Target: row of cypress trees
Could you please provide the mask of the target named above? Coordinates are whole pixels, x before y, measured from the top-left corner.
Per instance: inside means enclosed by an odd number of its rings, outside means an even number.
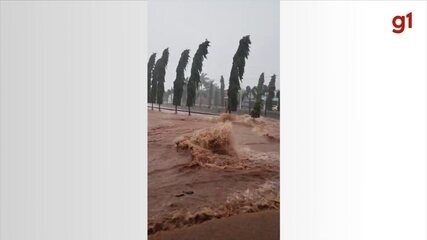
[[[153,65],[154,60],[155,62],[156,54],[154,53],[151,55],[148,64],[148,87],[149,85],[148,92],[148,98],[150,104],[151,102],[153,108],[154,103],[159,103],[159,112],[160,110],[160,106],[163,102],[164,86],[165,79],[166,69],[168,63],[169,55],[169,51],[167,47],[163,52],[161,58],[157,60],[155,64]]]
[[[275,87],[276,75],[272,75],[269,83],[267,87],[265,87],[264,82],[264,73],[261,73],[258,83],[257,87],[254,87],[250,92],[254,97],[255,95],[255,102],[254,107],[250,114],[251,114],[252,117],[256,118],[260,116],[262,107],[262,96],[267,92],[266,104],[265,109],[265,116],[267,110],[272,110],[273,103],[273,99],[275,95],[275,91],[276,89]],[[279,98],[279,104],[280,102],[280,91],[278,91],[275,96]],[[247,90],[251,88],[248,85]],[[279,107],[278,105],[278,109],[279,111]]]
[[[207,40],[200,44],[193,58],[190,77],[187,84],[185,84],[185,70],[189,61],[190,50],[186,49],[182,53],[176,69],[176,77],[174,84],[173,104],[175,105],[175,114],[177,111],[177,106],[180,106],[184,90],[184,86],[187,85],[186,92],[186,105],[188,108],[188,114],[191,115],[191,107],[195,105],[196,95],[196,91],[199,87],[200,81],[200,76],[202,72],[203,62],[207,57],[210,42]],[[234,56],[229,80],[227,112],[237,111],[238,102],[238,93],[241,88],[240,84],[243,78],[246,62],[249,55],[251,42],[249,34],[240,40],[238,48]],[[160,112],[160,106],[163,102],[163,97],[166,68],[168,63],[169,53],[168,47],[163,52],[161,58],[156,61],[156,52],[151,55],[148,62],[148,101],[151,105],[152,111],[154,103],[158,103]],[[266,91],[263,89],[264,79],[264,73],[262,73],[258,83],[258,87],[251,89],[248,85],[246,92],[250,98],[250,92],[254,95],[256,100],[254,108],[250,115],[253,117],[259,117],[261,109],[261,95]],[[275,75],[273,75],[268,87],[268,94],[266,104],[266,110],[271,110],[275,87]],[[221,76],[220,85],[220,92],[216,91],[215,94],[220,94],[221,106],[224,106],[225,85],[223,76]],[[211,82],[209,93],[209,99],[213,98],[213,83]]]

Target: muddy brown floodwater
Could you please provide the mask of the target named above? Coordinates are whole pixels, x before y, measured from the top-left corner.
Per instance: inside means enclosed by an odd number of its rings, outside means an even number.
[[[265,118],[253,119],[246,115],[241,116],[224,114],[218,117],[213,116],[195,115],[189,116],[185,113],[161,112],[148,110],[148,233],[153,237],[154,233],[185,227],[204,222],[208,220],[267,210],[278,210],[280,206],[279,193],[279,178],[280,124],[278,120]]]

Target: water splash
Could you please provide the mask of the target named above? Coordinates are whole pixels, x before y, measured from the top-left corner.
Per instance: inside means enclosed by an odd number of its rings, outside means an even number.
[[[224,123],[219,123],[214,127],[198,130],[189,136],[180,136],[175,142],[177,149],[188,150],[191,152],[192,160],[190,164],[191,167],[198,166],[206,167],[229,168],[246,168],[243,160],[239,158],[234,148],[234,142],[232,136],[232,125],[229,121]]]

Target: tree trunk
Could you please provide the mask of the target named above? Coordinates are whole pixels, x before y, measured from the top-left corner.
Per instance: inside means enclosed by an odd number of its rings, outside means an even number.
[[[175,105],[175,114],[177,114],[177,105]]]
[[[153,106],[154,104],[153,102],[151,105],[151,110],[155,109],[154,108]]]
[[[160,106],[160,104],[158,104],[158,111],[161,111]]]
[[[190,107],[188,105],[188,116],[191,116]]]

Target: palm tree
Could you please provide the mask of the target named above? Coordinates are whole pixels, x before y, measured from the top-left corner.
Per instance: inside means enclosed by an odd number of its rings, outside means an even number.
[[[200,85],[204,87],[206,89],[210,88],[209,87],[210,82],[210,78],[207,75],[207,73],[201,73],[200,76]]]
[[[202,105],[202,100],[207,97],[207,92],[210,86],[209,87],[210,80],[208,76],[207,78],[207,73],[201,73],[200,76],[200,80],[199,87],[195,90],[197,90],[196,95],[196,100],[195,102],[199,101],[199,107],[203,106]]]
[[[206,39],[204,42],[200,44],[193,58],[193,59],[190,78],[187,87],[187,100],[188,114],[191,115],[190,107],[194,106],[196,94],[196,90],[199,86],[200,80],[200,75],[202,71],[203,64],[203,60],[207,58],[206,57],[208,53],[208,47],[210,46],[210,42]]]
[[[187,49],[182,52],[176,71],[176,79],[174,82],[174,90],[173,103],[175,106],[175,114],[177,114],[177,106],[180,106],[183,92],[183,88],[185,79],[184,73],[189,60],[189,53],[190,51],[191,50]]]
[[[166,70],[167,64],[168,64],[169,52],[168,48],[167,48],[163,51],[159,67],[158,68],[157,74],[155,74],[155,76],[157,83],[157,98],[158,108],[160,112],[160,106],[163,102],[164,86]],[[157,63],[156,66],[157,68]]]
[[[272,76],[268,86],[268,93],[266,101],[265,116],[268,109],[270,112],[272,109],[272,101],[275,94],[275,84],[276,76],[275,74],[273,75]]]
[[[251,112],[251,117],[256,118],[260,117],[261,110],[262,104],[263,87],[264,81],[264,73],[262,73],[259,78],[258,85],[256,89],[253,89],[253,93],[255,94],[256,100],[253,110]]]
[[[148,101],[150,104],[151,100],[150,96],[151,88],[151,81],[153,72],[154,64],[155,66],[156,53],[153,53],[150,57],[147,66],[147,73],[148,91]]]
[[[238,92],[240,89],[240,83],[242,80],[244,72],[246,60],[249,55],[250,45],[251,43],[249,35],[242,37],[239,43],[239,46],[233,58],[233,63],[231,71],[229,80],[228,97],[228,110],[230,113],[237,110],[238,98]]]

